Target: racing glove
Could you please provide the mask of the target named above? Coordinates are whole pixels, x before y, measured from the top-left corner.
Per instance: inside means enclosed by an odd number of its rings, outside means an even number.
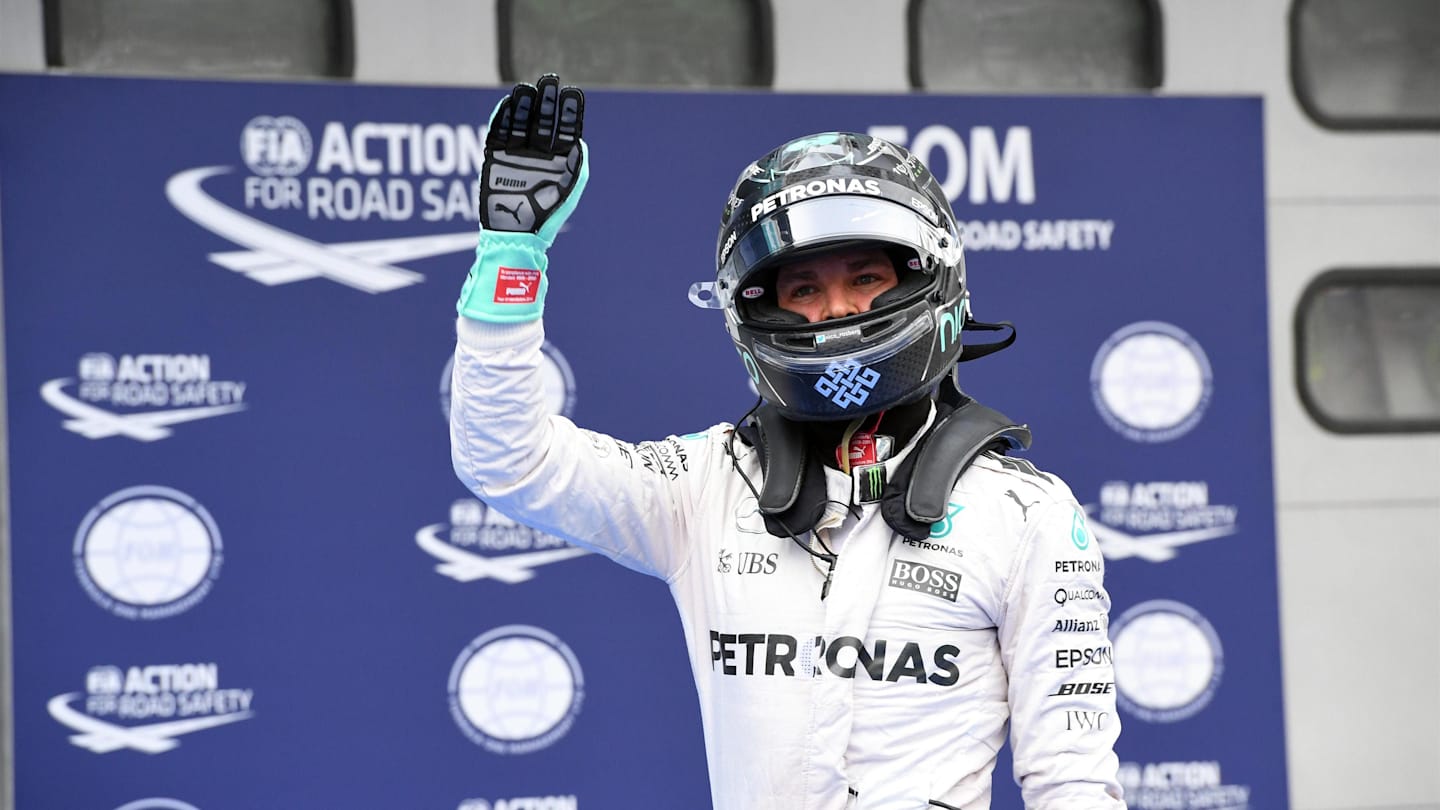
[[[520,83],[499,102],[491,117],[485,145],[478,204],[480,228],[476,257],[457,303],[457,311],[468,318],[495,323],[527,322],[541,318],[547,285],[548,248],[578,202],[588,179],[588,149],[581,139],[584,101],[583,92],[574,86],[561,87],[556,74],[544,74],[536,84]]]

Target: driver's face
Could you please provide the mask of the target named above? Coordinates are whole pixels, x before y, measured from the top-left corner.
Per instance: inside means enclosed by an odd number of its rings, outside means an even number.
[[[879,248],[844,248],[798,260],[780,267],[776,277],[777,302],[782,309],[802,315],[810,324],[869,311],[874,298],[898,285],[897,272],[887,254]]]

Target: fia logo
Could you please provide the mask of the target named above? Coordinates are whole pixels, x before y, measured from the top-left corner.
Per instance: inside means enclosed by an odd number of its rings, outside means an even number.
[[[309,130],[297,117],[261,115],[249,120],[240,133],[240,156],[249,175],[235,179],[233,165],[198,166],[174,173],[166,183],[165,194],[172,206],[198,226],[242,248],[208,253],[209,261],[270,287],[319,277],[370,294],[389,292],[424,281],[424,275],[398,263],[474,249],[477,237],[473,227],[451,233],[325,243],[247,214],[256,208],[308,219],[353,222],[372,220],[437,222],[461,219],[469,223],[474,216],[471,183],[482,137],[476,129],[438,124],[389,124],[383,137],[374,122],[327,122],[317,148]],[[243,210],[226,203],[226,196],[243,205]],[[388,149],[374,149],[379,141],[388,141]],[[229,192],[214,196],[215,187]]]
[[[123,354],[118,357],[105,352],[90,352],[79,357],[77,376],[52,379],[41,386],[41,398],[53,408],[69,418],[61,424],[65,429],[92,440],[120,436],[144,443],[171,437],[174,425],[221,416],[244,410],[247,382],[213,378],[209,354]]]
[[[201,662],[182,664],[138,665],[125,668],[109,665],[91,667],[85,676],[86,691],[60,694],[48,701],[46,708],[53,719],[75,732],[68,738],[72,744],[100,755],[126,749],[156,755],[178,747],[181,736],[253,718],[253,688],[220,688],[218,663]]]

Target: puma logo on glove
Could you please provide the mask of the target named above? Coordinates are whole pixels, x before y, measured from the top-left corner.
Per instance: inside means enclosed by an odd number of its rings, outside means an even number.
[[[517,203],[513,208],[507,207],[500,202],[496,201],[494,205],[498,210],[503,211],[511,215],[515,220],[517,224],[522,221],[520,216],[519,211],[523,203]]]

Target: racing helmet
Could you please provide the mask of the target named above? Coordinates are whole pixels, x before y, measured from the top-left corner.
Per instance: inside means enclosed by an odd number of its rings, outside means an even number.
[[[785,417],[800,421],[845,420],[868,415],[921,397],[954,368],[961,356],[961,332],[969,316],[962,243],[950,205],[931,173],[912,153],[883,139],[857,133],[825,132],[789,141],[748,166],[739,177],[724,208],[716,252],[717,278],[714,289],[730,335],[756,390]],[[843,247],[877,247],[885,251],[897,271],[897,285],[874,299],[869,311],[814,323],[779,306],[774,282],[778,268],[791,261]]]

